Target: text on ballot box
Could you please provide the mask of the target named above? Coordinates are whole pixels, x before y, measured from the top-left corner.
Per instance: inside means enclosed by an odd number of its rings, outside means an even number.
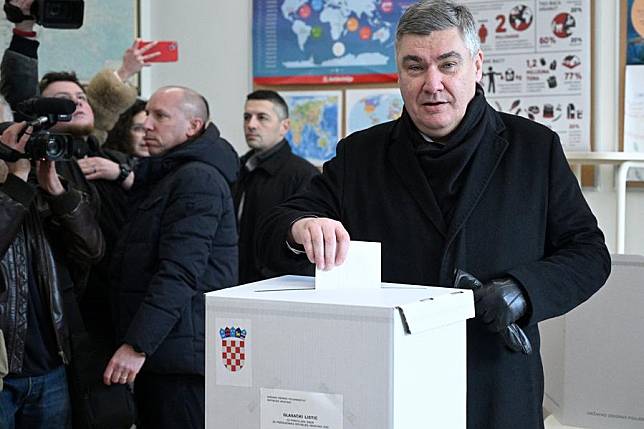
[[[316,290],[314,277],[285,276],[213,292],[206,294],[206,427],[210,429],[255,429],[312,428],[339,429],[359,428],[380,429],[424,429],[428,427],[464,429],[466,417],[466,355],[465,320],[475,315],[471,291],[388,283],[372,288],[350,287]],[[229,350],[224,348],[222,337],[235,339]]]

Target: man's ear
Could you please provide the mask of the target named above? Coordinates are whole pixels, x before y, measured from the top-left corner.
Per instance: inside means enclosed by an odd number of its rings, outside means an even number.
[[[202,118],[198,117],[194,117],[189,120],[189,126],[186,134],[188,138],[190,138],[194,137],[199,134],[202,130],[204,126],[204,121]]]
[[[476,71],[476,82],[480,82],[482,78],[483,68],[483,53],[480,49],[473,60],[474,60],[474,64]]]
[[[290,118],[285,118],[287,119],[281,120],[280,125],[280,136],[283,137],[287,134],[290,128]]]

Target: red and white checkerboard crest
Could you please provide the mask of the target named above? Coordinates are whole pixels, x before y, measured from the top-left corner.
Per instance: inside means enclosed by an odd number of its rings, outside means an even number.
[[[245,329],[238,327],[231,326],[231,327],[226,326],[225,328],[221,328],[220,331],[222,350],[222,361],[225,367],[230,371],[234,373],[242,369],[246,359],[245,344],[246,346],[246,337],[247,333]]]

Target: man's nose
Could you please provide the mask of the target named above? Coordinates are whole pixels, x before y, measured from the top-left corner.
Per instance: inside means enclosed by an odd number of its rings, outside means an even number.
[[[430,68],[426,71],[423,86],[423,91],[433,93],[440,91],[444,89],[443,80],[443,75],[437,69]]]
[[[248,129],[255,129],[257,126],[257,121],[255,117],[251,116],[247,121],[246,125]]]
[[[152,125],[151,115],[148,115],[144,121],[143,124],[144,129],[147,131],[147,130],[151,130],[153,128]]]

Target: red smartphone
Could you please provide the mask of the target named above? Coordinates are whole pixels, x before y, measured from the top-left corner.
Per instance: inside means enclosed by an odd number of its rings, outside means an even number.
[[[145,62],[178,62],[178,43],[175,41],[157,41],[155,45],[145,52],[146,55],[156,52],[159,52],[159,55],[149,59]],[[152,42],[150,41],[139,41],[137,47],[140,48]]]

